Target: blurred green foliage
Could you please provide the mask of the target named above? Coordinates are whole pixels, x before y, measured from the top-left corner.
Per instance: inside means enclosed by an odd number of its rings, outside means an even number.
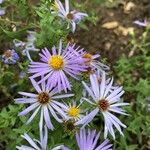
[[[150,95],[150,75],[149,77],[150,71],[150,50],[149,35],[150,31],[148,26],[147,28],[139,38],[137,38],[136,33],[133,33],[131,37],[131,51],[134,53],[133,56],[128,56],[122,55],[115,65],[114,67],[115,75],[117,76],[118,80],[119,83],[123,84],[125,91],[126,91],[125,98],[131,104],[127,109],[130,115],[129,117],[125,118],[124,123],[125,121],[127,125],[127,129],[125,132],[125,138],[121,138],[119,142],[117,140],[116,143],[116,147],[113,149],[134,150],[144,150],[148,148],[148,144],[150,135],[150,113],[148,107],[148,103],[150,103],[146,100]],[[118,146],[119,143],[119,148]]]

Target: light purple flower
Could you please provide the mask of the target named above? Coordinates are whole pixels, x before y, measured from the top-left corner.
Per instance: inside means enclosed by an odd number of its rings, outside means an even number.
[[[79,12],[75,10],[74,11],[70,11],[69,6],[69,0],[65,0],[65,8],[63,5],[60,0],[55,0],[55,2],[56,12],[53,13],[57,13],[59,17],[63,18],[62,19],[67,21],[68,23],[68,25],[67,30],[70,26],[71,23],[72,27],[72,32],[75,32],[76,27],[76,23],[77,25],[83,18],[89,16],[85,13]]]
[[[98,82],[97,77],[95,74],[91,75],[90,77],[91,85],[90,89],[84,81],[83,84],[85,88],[88,92],[91,98],[82,98],[85,100],[95,107],[95,109],[93,110],[76,124],[76,125],[83,124],[84,126],[86,125],[93,120],[93,119],[98,113],[102,113],[102,114],[104,118],[104,137],[107,138],[108,132],[112,135],[115,140],[115,135],[113,127],[117,127],[115,128],[121,133],[119,134],[123,135],[121,128],[121,127],[126,128],[126,127],[114,114],[115,113],[125,115],[127,115],[122,108],[120,108],[121,106],[130,105],[127,103],[119,102],[121,101],[120,98],[123,94],[124,92],[121,87],[115,88],[113,91],[112,87],[113,81],[113,77],[110,81],[108,85],[108,83],[106,83],[106,76],[104,71],[102,74],[102,78],[101,83]],[[113,112],[113,115],[112,113],[110,112]]]
[[[16,64],[16,63],[19,59],[19,55],[14,51],[16,50],[11,49],[13,50],[6,50],[2,56],[2,62],[6,64]]]
[[[134,23],[140,26],[145,27],[149,25],[150,23],[146,20],[143,21],[145,22],[142,22],[138,20],[134,21]]]
[[[100,60],[96,60],[101,56],[98,54],[94,55],[90,55],[92,54],[85,52],[87,51],[83,51],[82,49],[78,51],[84,60],[87,66],[87,71],[90,73],[92,73],[98,70],[100,73],[104,71],[105,69],[105,71],[109,70],[109,67],[100,62],[98,61]]]
[[[19,147],[20,146],[15,147],[19,150],[46,150],[47,149],[47,145],[48,133],[46,125],[44,128],[44,133],[43,135],[43,130],[40,130],[40,141],[36,139],[32,140],[34,139],[30,139],[32,138],[27,134],[26,133],[23,135],[21,136],[32,146],[30,147],[31,146],[22,145]]]
[[[80,55],[73,46],[71,46],[67,45],[63,52],[62,47],[62,43],[60,40],[58,52],[56,50],[55,45],[52,49],[52,53],[46,49],[46,48],[41,51],[43,52],[39,54],[42,62],[31,62],[31,64],[29,67],[29,72],[33,74],[31,77],[32,78],[36,78],[41,76],[44,75],[44,79],[43,77],[39,82],[40,83],[45,80],[47,80],[50,87],[50,88],[54,87],[58,87],[59,92],[61,89],[61,88],[67,92],[67,89],[71,90],[71,86],[67,77],[66,74],[70,75],[72,77],[77,79],[77,77],[75,77],[81,73],[81,71],[85,70],[84,62],[81,56]]]
[[[23,135],[22,136],[30,145],[31,146],[21,145],[20,147],[18,146],[15,147],[19,150],[47,150],[48,134],[47,128],[45,125],[44,129],[44,133],[43,135],[43,130],[40,130],[40,141],[36,139],[31,139],[31,137],[27,134],[26,133]],[[61,146],[58,146],[50,150],[69,150],[68,148],[63,145],[59,145]]]
[[[72,120],[77,121],[84,117],[83,112],[84,111],[80,108],[81,102],[78,106],[74,100],[72,104],[70,103],[68,104],[70,105],[64,104],[62,108],[63,110],[66,114],[67,118],[65,118],[66,122],[68,120]]]
[[[23,48],[22,53],[24,55],[26,55],[31,62],[33,61],[29,52],[37,52],[40,50],[36,48],[34,44],[34,43],[36,39],[36,32],[32,31],[27,31],[28,35],[27,36],[27,42],[23,42],[17,39],[15,39],[13,40],[15,47],[19,47]]]
[[[27,124],[29,124],[35,117],[39,111],[40,110],[41,110],[40,121],[40,127],[42,130],[43,126],[43,120],[45,120],[45,122],[48,128],[52,130],[54,129],[53,125],[51,121],[50,114],[60,123],[62,123],[62,118],[61,120],[60,116],[65,119],[66,115],[60,107],[61,106],[63,106],[63,103],[59,102],[58,99],[60,99],[70,97],[74,95],[72,94],[56,95],[54,95],[58,93],[58,89],[57,87],[52,89],[50,89],[44,81],[43,83],[42,81],[41,86],[37,84],[35,80],[31,79],[33,86],[37,92],[38,94],[29,93],[25,92],[19,92],[19,94],[24,96],[26,97],[15,99],[17,104],[29,104],[30,106],[26,108],[26,109],[19,113],[19,116],[23,116],[31,112],[32,111],[34,111],[30,118],[28,119]]]
[[[71,133],[75,131],[76,131],[76,130],[78,127],[79,126],[75,124],[78,124],[78,120],[79,121],[86,115],[82,114],[87,110],[82,111],[84,110],[80,108],[82,107],[80,107],[83,102],[83,101],[79,104],[77,105],[75,101],[72,102],[74,103],[69,103],[69,105],[67,104],[63,104],[65,105],[60,106],[65,113],[66,114],[66,118],[63,118],[64,123],[64,127],[66,127],[63,129]]]
[[[100,136],[100,132],[96,133],[96,130],[90,130],[89,128],[87,133],[85,129],[80,129],[80,133],[78,133],[80,134],[76,133],[76,139],[78,146],[80,150],[112,150],[112,144],[108,144],[109,140],[107,138],[102,144],[98,145],[98,141]]]

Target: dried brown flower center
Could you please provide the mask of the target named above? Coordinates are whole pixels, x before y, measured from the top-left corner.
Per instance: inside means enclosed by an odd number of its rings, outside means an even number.
[[[50,100],[50,99],[49,95],[45,92],[43,92],[38,95],[38,99],[39,103],[43,104],[47,104]]]
[[[7,58],[10,58],[11,56],[11,50],[6,50],[4,54]]]
[[[108,101],[104,99],[98,101],[98,106],[101,111],[106,111],[108,109],[109,105]]]
[[[67,15],[67,19],[72,20],[73,20],[73,14],[69,13]]]
[[[75,128],[74,122],[73,122],[70,120],[64,123],[66,123],[66,129],[70,131],[73,131]]]
[[[91,67],[89,67],[85,69],[87,70],[83,72],[88,76],[95,73],[95,69],[94,71]]]

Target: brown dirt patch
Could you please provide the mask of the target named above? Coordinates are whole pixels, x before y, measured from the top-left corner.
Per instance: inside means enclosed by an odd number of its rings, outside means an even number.
[[[102,28],[102,25],[107,22],[116,21],[122,26],[125,28],[127,28],[131,27],[135,28],[137,35],[140,34],[143,29],[143,28],[138,26],[133,23],[136,20],[141,20],[141,21],[149,17],[150,17],[150,4],[149,0],[135,0],[131,1],[135,4],[135,8],[133,8],[128,14],[124,13],[124,6],[121,2],[117,7],[108,8],[105,6],[90,6],[90,8],[94,8],[96,7],[97,16],[99,16],[99,19],[96,26],[91,23],[88,26],[89,30],[87,31],[80,29],[79,29],[75,35],[75,41],[80,45],[86,49],[88,51],[90,51],[94,53],[100,53],[102,57],[103,58],[107,58],[107,59],[110,64],[114,64],[118,59],[121,55],[123,53],[127,55],[128,55],[131,46],[130,43],[130,35],[125,36],[119,33],[116,33],[116,29],[108,29]],[[126,3],[130,1],[125,0],[127,1],[123,1],[123,3]]]

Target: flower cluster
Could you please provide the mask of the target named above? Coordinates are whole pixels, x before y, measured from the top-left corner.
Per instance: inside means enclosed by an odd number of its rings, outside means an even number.
[[[41,58],[41,62],[31,62],[29,66],[29,73],[33,73],[30,78],[31,82],[37,93],[18,92],[19,94],[26,97],[16,99],[16,103],[21,104],[30,104],[26,109],[19,113],[19,115],[24,116],[32,111],[33,113],[28,120],[27,124],[31,122],[40,110],[40,120],[39,122],[40,130],[43,130],[44,123],[49,129],[54,130],[55,128],[51,120],[51,116],[52,117],[61,124],[65,124],[68,130],[72,131],[76,131],[76,127],[82,126],[84,127],[91,122],[98,113],[103,115],[104,119],[104,138],[106,139],[109,132],[115,140],[115,136],[114,127],[123,135],[122,128],[126,127],[115,115],[115,113],[125,115],[127,115],[121,107],[129,104],[122,102],[120,97],[123,95],[124,91],[121,87],[117,86],[113,86],[113,78],[107,78],[106,74],[102,67],[100,69],[94,65],[96,56],[97,55],[93,56],[87,53],[81,53],[82,49],[76,48],[75,49],[75,45],[67,45],[63,50],[61,39],[60,41],[58,51],[57,51],[55,46],[53,47],[51,52],[46,48],[41,51],[43,52],[39,54]],[[73,103],[68,104],[63,102],[62,100],[74,96],[74,94],[59,94],[65,91],[66,93],[71,89],[72,85],[69,81],[69,76],[74,78],[80,80],[78,76],[89,69],[87,68],[91,67],[94,72],[90,73],[89,77],[90,83],[86,84],[83,80],[82,83],[87,94],[82,96],[80,104],[76,104],[78,103],[74,99]],[[83,111],[81,106],[83,102],[88,102],[91,108],[89,113]],[[95,131],[88,133],[88,137],[87,140],[93,141],[91,137],[95,136]],[[78,144],[81,150],[85,149],[80,142],[79,136],[77,134]],[[96,149],[101,149],[107,145],[107,142],[105,142]],[[98,140],[99,134],[94,138]],[[80,134],[84,134],[82,130]],[[88,142],[85,138],[85,143]],[[28,137],[26,134],[24,137]],[[98,61],[95,62],[98,64]]]
[[[127,127],[122,123],[118,117],[118,115],[127,115],[125,111],[122,107],[129,104],[122,101],[121,97],[124,93],[123,87],[113,85],[113,77],[108,79],[106,71],[110,68],[97,60],[100,56],[99,54],[93,55],[81,48],[69,43],[65,47],[60,39],[58,49],[54,45],[51,49],[44,48],[39,52],[40,60],[38,61],[32,61],[29,50],[40,51],[34,47],[35,36],[34,32],[30,32],[27,43],[16,40],[14,42],[16,47],[25,46],[24,52],[28,57],[31,62],[28,69],[30,76],[29,78],[36,92],[31,93],[27,92],[18,92],[23,97],[14,100],[18,104],[27,104],[27,108],[20,112],[19,116],[31,115],[27,121],[27,124],[31,123],[34,118],[38,116],[39,120],[40,140],[32,140],[29,135],[25,133],[22,137],[31,145],[31,147],[23,145],[16,148],[19,150],[27,150],[31,149],[42,150],[46,150],[48,142],[48,129],[55,130],[55,125],[53,122],[53,118],[61,125],[65,125],[65,130],[76,134],[76,139],[79,150],[112,150],[112,144],[108,144],[109,140],[107,138],[109,133],[115,140],[115,127],[122,136],[123,134],[122,129]],[[76,28],[76,24],[80,22],[87,14],[75,11],[69,11],[69,0],[65,0],[65,8],[59,0],[55,0],[55,13],[62,18],[72,25],[72,31],[74,32]],[[97,130],[85,129],[85,126],[90,125],[94,118],[97,118],[101,115],[103,119],[104,137],[105,141],[100,144],[99,143],[100,132],[96,133]],[[74,79],[80,82],[78,84],[82,83],[83,87],[83,91],[78,92],[83,92],[83,96],[79,99],[74,99],[74,93],[70,93],[73,88],[72,80]],[[3,57],[3,61],[9,63],[15,63],[19,56],[13,50],[7,52]],[[52,150],[68,150],[70,149],[62,145],[52,148]],[[88,77],[86,81],[81,81],[81,76],[83,76],[88,73]],[[70,102],[66,102],[68,98]],[[85,103],[87,104],[83,107],[82,107]]]

